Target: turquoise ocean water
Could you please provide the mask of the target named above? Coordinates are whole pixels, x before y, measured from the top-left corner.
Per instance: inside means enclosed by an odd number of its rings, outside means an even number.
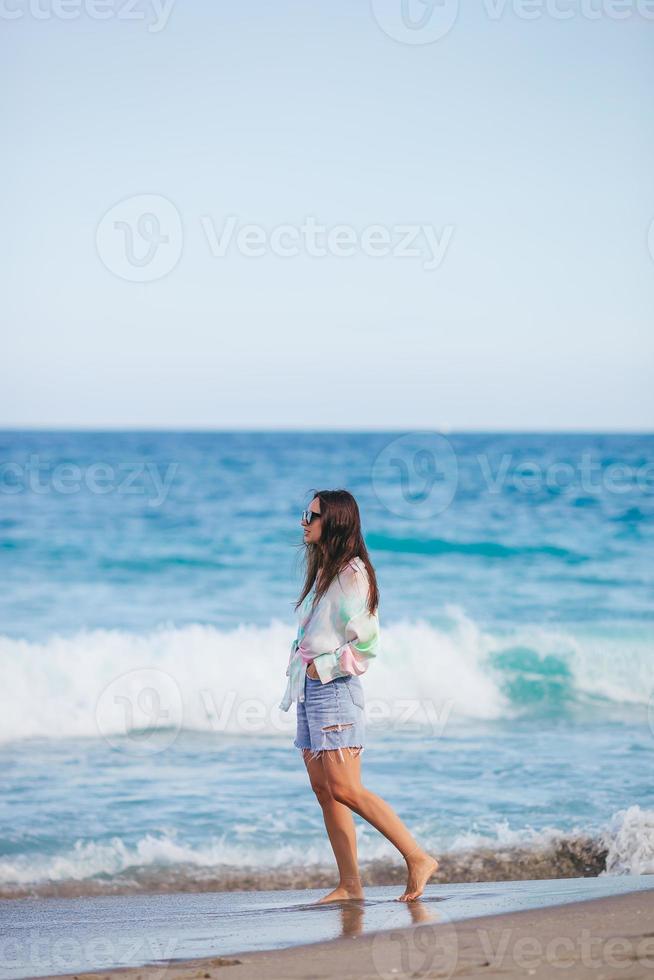
[[[333,862],[321,815],[293,741],[296,710],[279,711],[300,583],[302,541],[299,515],[314,488],[345,487],[356,495],[381,591],[382,650],[365,677],[369,740],[362,758],[365,784],[388,799],[419,839],[441,855],[450,880],[654,872],[654,438],[646,435],[323,433],[34,433],[0,432],[0,666],[0,895],[79,894],[118,891],[261,887],[328,883]],[[400,856],[380,834],[356,817],[360,860],[372,880],[387,881]]]

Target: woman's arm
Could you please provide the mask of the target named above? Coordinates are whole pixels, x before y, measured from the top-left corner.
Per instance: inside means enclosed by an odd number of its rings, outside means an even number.
[[[366,671],[370,662],[377,654],[380,637],[378,614],[370,614],[367,607],[368,589],[367,577],[356,571],[350,578],[347,589],[342,598],[339,611],[344,627],[346,642],[334,650],[320,654],[313,654],[300,644],[300,651],[306,661],[312,660],[322,683],[326,683],[338,677],[350,674],[359,675]]]

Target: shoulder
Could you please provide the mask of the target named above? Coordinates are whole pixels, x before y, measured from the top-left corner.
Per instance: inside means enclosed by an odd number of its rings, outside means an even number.
[[[346,578],[367,578],[367,569],[360,557],[356,556],[344,564],[341,569],[339,574],[341,578],[345,577]]]
[[[334,584],[339,592],[344,593],[351,593],[357,595],[367,595],[369,584],[368,573],[365,565],[361,559],[357,556],[346,563],[341,569],[338,576],[334,578]]]
[[[360,557],[356,556],[342,565],[338,573],[333,576],[325,594],[333,598],[346,593],[360,593],[369,588],[369,581],[366,567]]]

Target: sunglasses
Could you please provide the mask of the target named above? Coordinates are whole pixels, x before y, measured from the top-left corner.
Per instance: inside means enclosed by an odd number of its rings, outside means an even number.
[[[312,509],[307,509],[302,512],[301,519],[302,523],[308,524],[310,525],[314,519],[317,519],[321,517],[321,514],[311,510]]]

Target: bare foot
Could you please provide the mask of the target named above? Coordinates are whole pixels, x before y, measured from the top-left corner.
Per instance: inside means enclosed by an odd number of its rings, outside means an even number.
[[[313,904],[321,904],[329,902],[364,898],[364,893],[360,878],[356,877],[352,877],[342,882],[331,892]]]
[[[408,877],[405,892],[396,900],[401,901],[413,901],[421,895],[428,880],[439,869],[439,862],[429,854],[420,848],[416,848],[409,856],[405,858],[408,869]]]

